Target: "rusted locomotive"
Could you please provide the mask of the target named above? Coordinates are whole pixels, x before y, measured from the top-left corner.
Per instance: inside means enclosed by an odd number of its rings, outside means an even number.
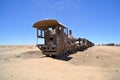
[[[62,24],[61,24],[56,20],[41,20],[43,21],[39,21],[34,24],[33,27],[37,29],[37,39],[39,38],[43,38],[44,40],[44,44],[39,44],[37,41],[37,44],[36,44],[39,49],[41,50],[44,55],[49,56],[59,56],[69,54],[74,52],[77,51],[83,47],[81,43],[86,43],[85,42],[85,41],[83,42],[80,41],[82,40],[78,39],[77,40],[72,36],[72,32],[70,29],[69,32],[67,27],[66,27]],[[88,44],[87,46],[88,43],[85,44],[84,46],[88,47]],[[88,42],[90,41],[87,41],[87,43]]]

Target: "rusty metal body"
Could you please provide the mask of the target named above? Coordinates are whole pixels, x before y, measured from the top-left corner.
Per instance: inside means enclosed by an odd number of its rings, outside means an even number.
[[[68,32],[68,28],[58,22],[59,21],[53,20],[44,20],[42,21],[37,22],[32,26],[35,28],[37,28],[37,39],[42,38],[44,39],[44,44],[39,44],[37,41],[37,47],[41,50],[44,55],[51,56],[57,56],[67,54],[72,53],[81,49],[85,49],[93,45],[92,44],[92,43],[86,39],[84,39],[80,38],[76,40],[72,35],[72,31],[70,29],[69,31],[69,35]]]
[[[66,52],[71,50],[73,49],[73,45],[75,45],[70,43],[74,40],[68,37],[68,29],[66,27],[59,23],[55,20],[43,20],[45,21],[41,21],[34,24],[33,27],[37,28],[37,38],[44,38],[44,42],[46,43],[42,44],[38,44],[37,42],[37,46],[40,50],[41,48],[42,53],[49,56],[50,54],[50,56],[53,55],[57,55],[55,56],[60,55],[62,55],[66,53]]]
[[[75,43],[77,51],[81,51],[85,50],[90,47],[95,46],[93,45],[95,44],[90,41],[84,38],[78,38]]]

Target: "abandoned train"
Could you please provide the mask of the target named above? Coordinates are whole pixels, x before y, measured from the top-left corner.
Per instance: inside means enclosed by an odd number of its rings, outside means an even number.
[[[72,35],[72,31],[70,29],[68,34],[68,28],[66,27],[62,24],[61,24],[56,20],[43,20],[38,22],[37,22],[32,26],[37,29],[37,39],[42,38],[44,39],[44,44],[39,44],[37,40],[37,44],[36,44],[39,49],[41,50],[44,55],[49,56],[58,56],[68,54],[75,52],[79,50],[83,50],[88,48],[89,47],[95,46],[93,45],[95,44],[86,39],[82,38],[75,39]]]

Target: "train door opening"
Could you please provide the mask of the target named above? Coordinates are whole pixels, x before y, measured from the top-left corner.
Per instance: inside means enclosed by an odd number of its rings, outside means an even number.
[[[36,45],[43,45],[44,43],[44,37],[45,39],[44,34],[44,30],[41,30],[37,29],[37,36]],[[40,43],[42,44],[39,44]]]

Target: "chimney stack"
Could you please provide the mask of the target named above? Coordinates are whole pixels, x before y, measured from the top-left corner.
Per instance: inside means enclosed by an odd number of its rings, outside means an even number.
[[[69,34],[72,35],[72,30],[69,30]]]

